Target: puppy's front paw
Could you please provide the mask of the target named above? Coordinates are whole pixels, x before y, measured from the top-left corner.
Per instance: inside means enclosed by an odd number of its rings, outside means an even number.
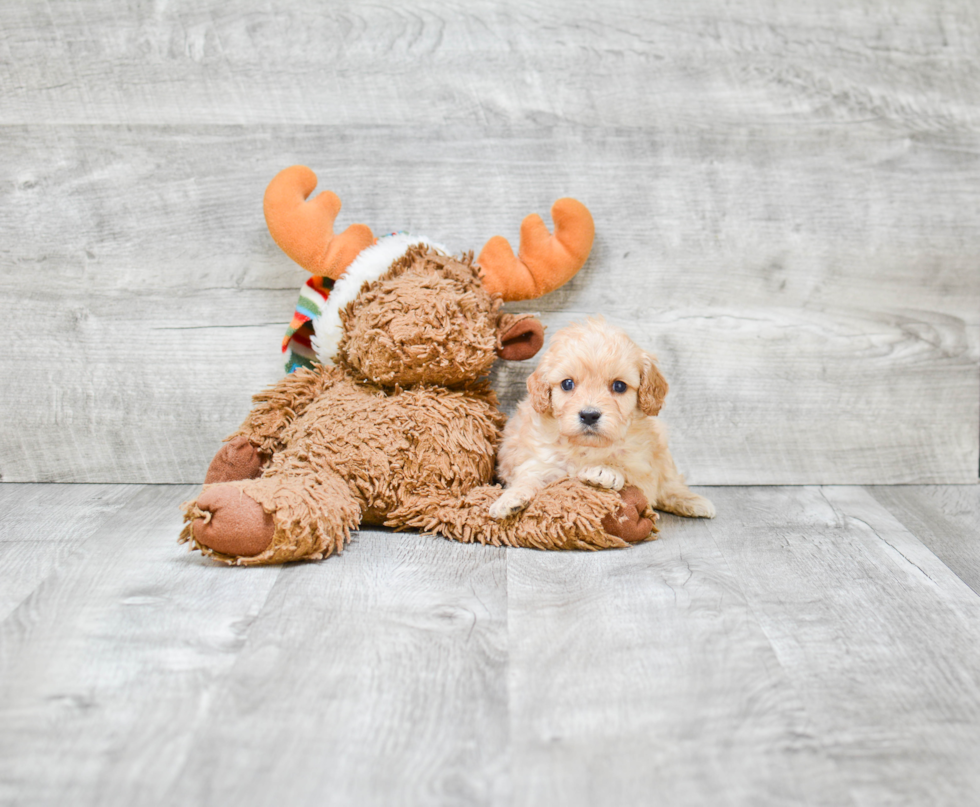
[[[526,494],[516,489],[507,489],[502,494],[489,508],[489,513],[492,518],[499,520],[513,515],[525,509],[528,505],[530,501],[530,497]]]
[[[577,475],[578,479],[588,484],[598,487],[619,491],[623,488],[625,481],[623,474],[611,468],[604,466],[593,466],[579,471]]]

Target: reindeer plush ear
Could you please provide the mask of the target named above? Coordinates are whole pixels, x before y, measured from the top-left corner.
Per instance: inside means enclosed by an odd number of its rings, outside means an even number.
[[[657,367],[655,361],[655,357],[649,354],[644,354],[643,364],[638,392],[638,406],[647,416],[657,416],[662,407],[668,390],[668,383]]]
[[[551,391],[550,386],[544,378],[540,368],[529,376],[526,383],[529,394],[529,399],[534,410],[540,414],[543,414],[549,411],[551,406]]]
[[[498,319],[497,326],[497,341],[496,352],[502,359],[512,361],[520,361],[528,359],[537,354],[543,345],[544,341],[544,328],[538,319],[531,315],[525,314],[518,315],[510,314],[501,314]]]

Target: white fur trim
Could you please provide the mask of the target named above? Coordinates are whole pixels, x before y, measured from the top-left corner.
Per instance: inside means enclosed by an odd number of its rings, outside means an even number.
[[[326,365],[332,365],[342,336],[339,312],[358,295],[364,283],[376,280],[387,272],[393,262],[404,255],[410,247],[420,244],[437,249],[449,254],[445,247],[426,238],[399,233],[380,238],[377,243],[361,251],[336,282],[327,300],[326,305],[320,316],[313,320],[314,336],[310,340],[319,361]]]

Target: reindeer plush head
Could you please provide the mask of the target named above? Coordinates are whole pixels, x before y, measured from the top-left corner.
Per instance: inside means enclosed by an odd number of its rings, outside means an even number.
[[[305,286],[283,348],[306,361],[291,360],[286,367],[316,361],[341,364],[358,376],[385,387],[430,383],[453,386],[485,376],[496,357],[512,360],[531,358],[543,345],[543,326],[531,316],[501,313],[502,302],[538,298],[568,281],[583,265],[591,249],[595,229],[589,211],[574,199],[561,199],[551,208],[556,233],[550,234],[539,216],[530,214],[522,223],[520,249],[516,257],[506,239],[496,235],[486,244],[475,262],[471,253],[456,258],[428,239],[401,234],[375,239],[369,227],[358,223],[335,235],[333,225],[342,203],[328,190],[309,200],[317,181],[314,173],[301,165],[280,171],[267,188],[263,205],[270,232],[282,250],[314,275]]]

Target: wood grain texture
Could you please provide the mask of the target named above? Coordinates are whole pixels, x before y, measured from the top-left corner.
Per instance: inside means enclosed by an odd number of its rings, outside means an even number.
[[[180,519],[177,503],[192,494],[192,488],[130,487],[110,494],[126,496],[124,507],[107,518],[0,623],[0,803],[158,804],[186,756],[193,730],[240,650],[243,637],[281,570],[271,567],[246,575],[219,568],[175,545]],[[50,512],[70,510],[71,497],[58,498],[63,487],[41,486],[55,502]],[[44,551],[49,542],[29,539],[31,543]],[[17,500],[11,502],[14,512],[26,512]]]
[[[0,148],[0,224],[14,236],[1,247],[0,303],[9,312],[0,331],[6,421],[0,429],[0,475],[6,480],[199,481],[218,443],[244,416],[250,395],[279,376],[278,344],[304,274],[273,246],[260,215],[261,189],[278,168],[295,160],[311,163],[346,202],[343,223],[362,219],[380,231],[407,226],[460,249],[477,248],[496,231],[514,238],[521,217],[568,193],[588,201],[599,229],[592,259],[568,287],[517,309],[539,311],[552,329],[575,317],[602,313],[660,355],[673,391],[665,411],[679,460],[696,483],[965,482],[977,479],[980,417],[980,277],[973,267],[980,205],[980,165],[975,154],[949,148],[941,136],[910,138],[858,124],[847,135],[830,126],[758,129],[734,142],[730,133],[592,129],[568,125],[516,132],[268,127],[8,127]],[[514,407],[532,364],[501,368],[495,377],[505,409]]]
[[[959,805],[980,789],[980,775],[974,763],[980,746],[980,598],[884,508],[861,488],[717,489],[711,492],[719,511],[733,516],[706,525],[806,710],[810,724],[858,804]]]
[[[233,4],[182,1],[149,6],[132,0],[111,4],[98,0],[53,0],[44,4],[6,2],[0,10],[0,52],[3,58],[1,123],[68,122],[144,124],[265,123],[361,125],[386,122],[410,125],[482,126],[495,123],[543,125],[568,120],[592,126],[730,126],[784,119],[785,113],[823,116],[845,123],[873,120],[926,131],[974,126],[980,121],[976,103],[979,74],[973,57],[980,25],[971,0],[890,3],[841,0],[819,3],[731,0],[721,10],[712,0],[676,3],[617,0],[600,5],[584,0],[521,3],[415,1],[410,4],[301,1],[278,7],[256,0]]]
[[[980,595],[980,486],[892,486],[868,488],[869,493],[968,585]]]
[[[705,491],[720,509],[711,523],[665,516],[660,540],[627,550],[601,553],[548,553],[461,545],[414,535],[362,532],[343,555],[323,562],[278,568],[235,569],[215,564],[176,545],[179,500],[192,494],[192,487],[0,485],[4,514],[0,550],[17,546],[25,563],[0,568],[0,591],[36,556],[48,569],[16,606],[0,614],[0,803],[42,805],[221,804],[511,804],[834,805],[964,805],[980,789],[980,598],[883,505],[859,488],[717,488]],[[908,488],[897,514],[929,523],[937,507],[955,516],[961,489]],[[976,536],[946,531],[947,551]],[[67,550],[52,563],[53,546]]]
[[[509,802],[508,674],[507,655],[507,579],[505,550],[461,545],[436,538],[362,531],[343,555],[324,563],[285,568],[261,617],[250,626],[248,642],[209,712],[216,718],[194,736],[192,752],[176,778],[171,801],[196,805],[216,800],[248,804],[505,804]]]
[[[37,587],[40,583],[68,560],[82,542],[97,534],[101,526],[127,505],[135,489],[126,486],[73,485],[67,486],[2,484],[0,488],[0,611],[0,621],[17,608]]]
[[[0,479],[8,481],[199,482],[218,442],[242,420],[250,395],[279,376],[277,345],[303,274],[273,246],[260,215],[262,189],[277,170],[293,162],[310,163],[346,203],[340,221],[421,232],[461,250],[479,247],[493,233],[516,237],[519,219],[565,194],[583,199],[597,218],[597,243],[587,268],[559,293],[517,308],[538,311],[552,328],[574,317],[603,313],[660,355],[673,390],[666,411],[677,455],[692,482],[704,484],[976,482],[980,459],[980,112],[980,74],[975,57],[980,21],[972,0],[928,2],[725,3],[571,2],[366,5],[359,3],[162,3],[57,0],[0,4],[0,304],[7,313],[0,327]],[[529,364],[496,374],[505,409],[515,406]]]
[[[855,805],[812,724],[800,695],[781,666],[757,618],[703,523],[665,516],[661,540],[629,550],[594,555],[511,552],[508,558],[508,594],[515,805],[754,804]],[[726,510],[719,518],[738,521],[738,511]]]

